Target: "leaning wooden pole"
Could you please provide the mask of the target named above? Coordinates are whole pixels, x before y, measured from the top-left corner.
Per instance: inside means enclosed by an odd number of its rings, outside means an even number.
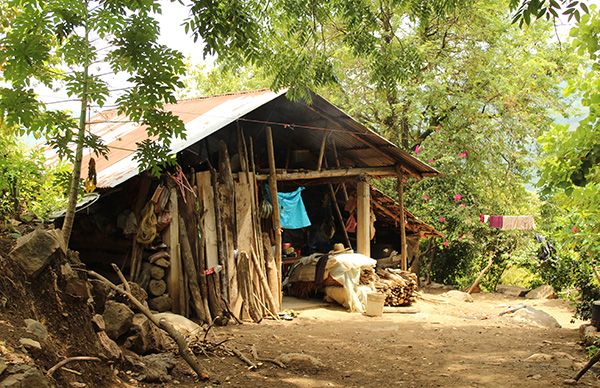
[[[209,379],[209,375],[205,368],[201,366],[198,360],[190,349],[189,346],[182,335],[175,329],[173,325],[164,319],[160,319],[155,315],[135,297],[125,289],[129,287],[126,282],[123,289],[118,287],[109,280],[93,271],[88,271],[89,276],[99,280],[113,290],[127,297],[136,308],[139,311],[147,317],[153,324],[166,332],[175,342],[179,350],[179,353],[186,362],[196,373],[200,380],[205,381]],[[120,272],[119,274],[119,278],[124,278]]]
[[[270,126],[266,126],[267,147],[269,163],[269,169],[270,173],[269,178],[269,185],[273,209],[273,226],[275,234],[275,259],[277,268],[278,284],[278,294],[279,306],[282,306],[282,294],[281,290],[282,284],[282,253],[281,249],[282,245],[282,239],[280,215],[277,192],[277,184],[276,171],[272,130]]]
[[[401,270],[408,270],[407,251],[406,233],[405,222],[405,214],[403,198],[404,188],[404,174],[400,166],[396,166],[397,174],[397,187],[398,197],[400,208],[400,226],[401,248]]]

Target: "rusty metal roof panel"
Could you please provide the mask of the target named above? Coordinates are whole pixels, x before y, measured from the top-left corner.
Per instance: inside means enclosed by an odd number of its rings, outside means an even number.
[[[167,104],[164,109],[178,115],[185,125],[186,139],[174,138],[171,144],[171,153],[177,153],[192,145],[261,106],[284,94],[285,90],[278,92],[267,90],[255,91],[221,95],[180,101],[175,104]],[[91,131],[98,135],[109,149],[108,159],[100,157],[96,159],[97,187],[113,187],[136,175],[139,171],[134,156],[138,143],[148,138],[145,127],[128,120],[126,116],[116,114],[115,109],[95,115],[91,120]],[[84,154],[83,165],[86,166],[91,156],[89,149]],[[54,160],[53,154],[49,154],[49,160]]]

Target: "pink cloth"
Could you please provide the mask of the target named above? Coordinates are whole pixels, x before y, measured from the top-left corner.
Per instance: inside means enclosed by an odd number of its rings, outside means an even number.
[[[498,228],[501,229],[503,225],[503,216],[495,216],[495,215],[489,217],[489,221],[490,227],[494,228]]]

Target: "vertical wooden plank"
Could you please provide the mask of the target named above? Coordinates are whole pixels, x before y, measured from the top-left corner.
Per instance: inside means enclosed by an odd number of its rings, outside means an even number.
[[[397,190],[399,199],[400,213],[400,224],[401,260],[401,270],[408,270],[407,247],[406,237],[405,222],[405,214],[403,200],[403,188],[404,184],[403,182],[404,176],[403,172],[400,167],[401,166],[396,166],[397,174]]]
[[[215,200],[211,180],[211,175],[210,171],[196,173],[199,193],[202,197],[204,212],[202,230],[205,236],[206,247],[205,245],[207,269],[213,268],[218,265],[218,246],[217,231],[215,209]]]
[[[271,127],[266,127],[267,148],[268,154],[270,175],[269,176],[269,184],[271,197],[273,208],[273,226],[275,234],[275,255],[278,278],[278,290],[279,306],[281,309],[282,303],[282,243],[282,239],[280,215],[277,191],[277,186],[276,169],[274,153],[274,147]]]
[[[370,257],[370,186],[368,182],[361,179],[357,184],[357,252]]]
[[[252,217],[251,204],[253,200],[253,195],[252,184],[248,181],[246,172],[238,174],[239,180],[234,183],[237,244],[238,252],[252,252],[254,244],[254,226]],[[253,280],[254,264],[248,260],[248,271],[242,275],[247,283],[246,286],[250,287],[251,291],[253,288]],[[243,296],[246,308],[254,305],[252,291],[247,295]],[[238,313],[241,306],[241,300],[235,303],[232,307],[234,313]],[[238,273],[238,287],[241,291],[240,276]],[[239,270],[239,255],[238,257],[238,272]],[[245,299],[252,298],[252,301]]]
[[[180,314],[185,314],[185,302],[182,297],[184,285],[183,272],[180,254],[179,237],[179,216],[177,194],[176,188],[170,188],[169,211],[173,219],[163,233],[163,238],[169,247],[170,263],[169,273],[167,281],[168,287],[168,291],[172,301],[172,308],[175,313]]]

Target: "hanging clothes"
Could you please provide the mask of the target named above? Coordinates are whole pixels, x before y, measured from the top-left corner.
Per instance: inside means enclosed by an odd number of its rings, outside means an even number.
[[[353,214],[351,214],[345,224],[345,230],[349,233],[354,233],[356,232],[357,222]]]
[[[298,229],[310,226],[311,224],[302,199],[301,193],[305,188],[300,186],[298,189],[292,192],[285,192],[287,193],[279,192],[277,193],[279,202],[280,214],[280,221],[282,229]]]
[[[531,230],[535,228],[535,222],[533,216],[503,216],[503,223],[501,229],[504,230]]]
[[[490,227],[495,228],[501,229],[503,225],[503,216],[494,215],[490,215],[489,220]]]

